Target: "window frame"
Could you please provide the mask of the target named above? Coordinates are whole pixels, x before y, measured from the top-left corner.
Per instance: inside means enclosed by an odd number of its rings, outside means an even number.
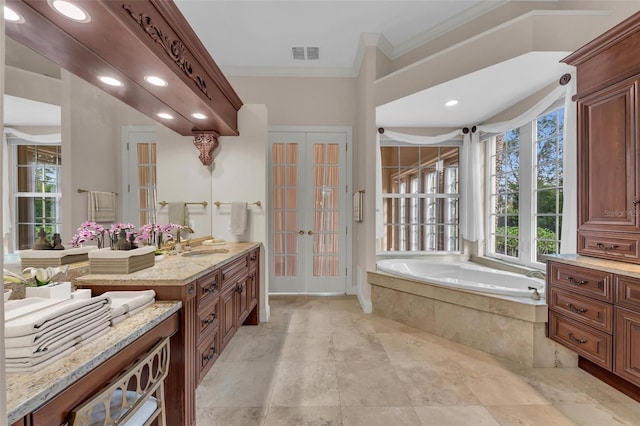
[[[462,154],[462,143],[457,141],[451,141],[430,145],[417,145],[393,141],[386,141],[381,144],[381,148],[393,147],[398,148],[458,148],[458,164],[456,177],[458,191],[454,193],[450,192],[446,182],[442,182],[446,191],[442,193],[431,193],[427,190],[428,172],[421,175],[418,171],[423,168],[417,168],[416,173],[406,174],[407,178],[400,183],[407,186],[404,192],[388,193],[382,192],[383,203],[386,207],[385,199],[399,199],[401,209],[404,204],[405,218],[397,218],[395,210],[391,212],[391,223],[385,222],[384,227],[392,226],[390,238],[395,239],[397,231],[407,235],[398,237],[398,241],[407,240],[405,245],[408,249],[392,251],[384,249],[382,243],[384,239],[380,239],[379,254],[387,255],[404,253],[419,254],[440,254],[444,253],[459,254],[463,252],[463,241],[460,229],[460,209],[463,192],[460,176],[460,165]],[[457,242],[457,250],[412,250],[412,241],[410,229],[417,226],[418,230],[416,237],[417,243],[426,247],[428,235],[420,229],[430,225],[451,225],[456,227],[458,235]],[[418,201],[416,213],[425,217],[428,210],[428,200],[445,199],[444,209],[448,211],[453,210],[449,200],[457,199],[457,212],[455,225],[449,222],[438,223],[424,222],[415,224],[411,222],[412,200]],[[412,178],[416,180],[418,187],[422,186],[423,191],[419,193],[411,193],[411,186]],[[445,241],[446,247],[451,243]],[[449,234],[444,232],[445,239]],[[425,200],[421,204],[419,200]]]
[[[495,222],[493,218],[494,210],[491,200],[492,195],[491,190],[492,186],[491,171],[495,168],[491,161],[495,151],[496,134],[486,135],[485,139],[485,188],[484,192],[486,221],[485,226],[485,256],[507,262],[543,270],[545,264],[536,260],[537,235],[536,174],[537,169],[535,124],[537,119],[557,110],[564,108],[564,98],[561,98],[540,114],[533,120],[516,127],[520,132],[519,163],[519,205],[518,216],[519,234],[518,257],[496,253],[493,249],[495,242],[493,238],[495,226]],[[564,162],[562,157],[558,163]],[[562,211],[558,214],[562,217]],[[557,239],[560,241],[560,234]],[[514,129],[509,129],[503,133]]]

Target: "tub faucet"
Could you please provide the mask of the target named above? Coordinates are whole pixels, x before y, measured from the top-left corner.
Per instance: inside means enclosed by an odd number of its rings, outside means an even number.
[[[537,288],[529,286],[528,289],[533,291],[532,295],[531,293],[531,298],[534,300],[540,300],[541,298]]]
[[[544,279],[546,278],[545,274],[541,271],[537,270],[531,270],[526,273],[526,276],[531,278],[533,277],[537,278]]]

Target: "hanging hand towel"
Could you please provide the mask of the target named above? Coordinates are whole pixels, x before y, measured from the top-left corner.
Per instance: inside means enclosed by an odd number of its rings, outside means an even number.
[[[172,202],[168,204],[168,217],[169,223],[180,225],[182,226],[185,225],[186,217],[186,206],[185,202]]]
[[[234,235],[240,235],[244,234],[246,228],[247,218],[247,202],[231,202],[230,227],[230,232]]]
[[[111,223],[116,221],[116,208],[115,193],[109,192],[89,191],[88,196],[88,220],[100,223],[101,222],[109,222]]]

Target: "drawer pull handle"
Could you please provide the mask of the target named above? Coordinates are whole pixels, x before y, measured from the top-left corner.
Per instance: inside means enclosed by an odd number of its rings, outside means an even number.
[[[569,332],[568,335],[569,339],[574,342],[579,344],[583,344],[587,343],[587,340],[585,339],[579,339],[573,336],[572,332]]]
[[[194,288],[193,286],[189,286],[188,291],[187,291],[189,295],[195,294],[194,293]]]
[[[255,254],[253,254],[250,258],[251,261],[255,261],[257,259],[257,255]]]
[[[204,354],[202,355],[203,363],[204,364],[209,361],[213,359],[216,355],[216,351],[217,352],[215,347],[210,347],[210,351],[209,354],[205,355]]]
[[[577,281],[574,277],[570,276],[567,277],[567,278],[569,282],[570,282],[575,285],[581,286],[589,283],[588,282],[588,281],[583,280],[579,281]]]
[[[213,283],[212,285],[206,288],[205,287],[205,292],[207,295],[213,293],[217,290],[217,283]]]
[[[588,309],[584,308],[577,308],[571,303],[567,303],[567,307],[570,308],[568,309],[575,313],[582,314],[588,311]]]
[[[243,285],[238,285],[236,288],[236,292],[241,293],[243,292],[245,286]]]
[[[212,324],[215,322],[216,318],[216,314],[214,313],[212,313],[208,318],[202,321],[204,326]]]
[[[618,248],[618,245],[613,244],[609,245],[608,246],[602,243],[598,242],[596,245],[597,247],[602,249],[606,251],[609,250],[614,250]]]

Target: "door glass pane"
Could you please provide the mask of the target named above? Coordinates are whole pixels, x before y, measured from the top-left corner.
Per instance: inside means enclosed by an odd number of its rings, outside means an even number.
[[[315,143],[314,148],[313,183],[313,229],[314,233],[313,252],[313,276],[336,276],[338,266],[333,262],[338,262],[337,257],[328,255],[339,252],[339,240],[338,236],[339,220],[339,212],[336,194],[339,182],[339,167],[334,165],[339,163],[340,150],[338,144],[329,144]]]
[[[273,148],[273,168],[272,173],[273,179],[273,199],[274,209],[273,214],[274,222],[273,226],[274,242],[274,276],[296,276],[297,272],[298,236],[298,221],[297,217],[298,201],[297,187],[298,157],[298,146],[294,143],[274,143]]]

